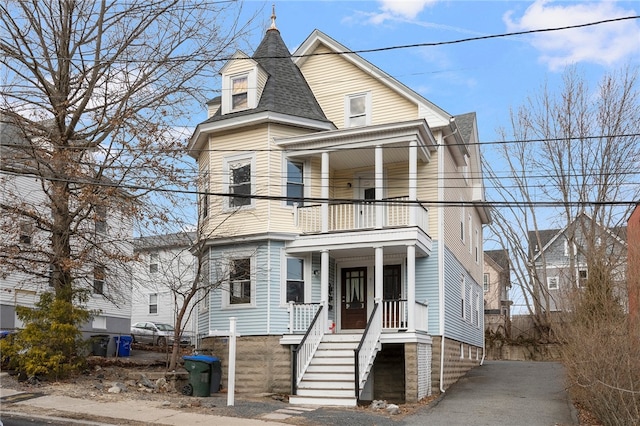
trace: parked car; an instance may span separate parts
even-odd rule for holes
[[[163,323],[151,322],[139,322],[132,325],[131,330],[131,336],[134,343],[146,343],[160,346],[173,345],[175,329],[172,325]],[[191,344],[189,336],[181,336],[180,343],[181,346],[187,346]]]

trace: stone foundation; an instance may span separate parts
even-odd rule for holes
[[[284,346],[279,343],[280,338],[276,336],[249,336],[245,337],[238,337],[236,341],[236,349],[235,388],[237,392],[253,394],[268,393],[289,394],[291,387],[291,366],[290,361],[291,357],[289,346]],[[212,337],[203,339],[201,347],[202,351],[209,351],[221,360],[222,370],[222,387],[227,389],[228,361],[229,350],[227,337]]]
[[[463,376],[471,369],[479,365],[482,358],[482,348],[446,338],[445,341],[445,348],[443,386],[445,390]],[[434,336],[432,347],[433,351],[432,360],[432,391],[435,393],[440,393],[440,376],[441,348],[442,336]]]

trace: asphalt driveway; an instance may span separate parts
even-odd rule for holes
[[[404,419],[406,425],[487,425],[534,426],[573,425],[578,424],[576,413],[565,389],[565,376],[563,366],[556,362],[485,361],[484,365],[475,368],[448,389],[439,401]]]

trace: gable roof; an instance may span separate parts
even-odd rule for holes
[[[282,39],[278,30],[273,28],[268,30],[251,58],[268,73],[268,78],[265,86],[256,108],[226,114],[222,115],[220,109],[215,115],[204,121],[206,123],[224,120],[235,117],[249,115],[266,111],[325,122],[329,121],[322,110],[300,70],[291,59],[291,54]]]
[[[451,115],[390,75],[385,72],[321,31],[316,29],[307,38],[296,50],[293,55],[293,60],[298,67],[302,67],[309,56],[319,45],[323,45],[336,54],[341,54],[344,59],[362,70],[410,101],[423,108],[427,108],[440,118],[439,123],[428,123],[431,128],[437,128],[449,125]]]
[[[626,245],[626,227],[617,227],[605,228],[594,220],[592,217],[585,213],[582,213],[562,229],[553,229],[533,231],[528,231],[529,254],[533,261],[535,262],[542,252],[546,251],[547,249],[563,235],[564,235],[569,228],[576,226],[579,220],[587,220],[597,226],[602,228],[616,241],[620,244]],[[540,247],[538,246],[538,242],[536,236],[536,231],[540,239]]]

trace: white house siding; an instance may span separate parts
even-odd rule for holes
[[[190,287],[195,276],[196,258],[189,252],[187,247],[160,247],[147,250],[141,252],[142,260],[135,265],[133,277],[131,323],[143,321],[155,321],[175,325],[177,310],[174,300],[174,294],[170,289],[180,287],[185,288]],[[185,318],[184,329],[185,333],[195,335],[195,310],[189,318]],[[153,273],[149,271],[150,253],[156,253],[158,257],[158,272]],[[149,302],[151,294],[157,294],[157,312],[153,314],[149,312]],[[179,303],[182,305],[182,298]]]
[[[324,46],[320,46],[313,51],[321,55],[309,57],[302,66],[301,70],[326,116],[339,128],[345,128],[345,95],[370,92],[372,109],[371,120],[372,125],[405,121],[418,118],[418,106],[387,87],[369,74],[351,64],[339,55],[322,55],[331,51]],[[331,70],[331,77],[328,77],[327,70]]]
[[[131,269],[121,265],[112,265],[109,269],[105,283],[105,292],[116,299],[117,304],[112,303],[100,295],[91,295],[86,306],[90,310],[99,311],[99,316],[105,319],[106,327],[94,328],[92,321],[81,326],[82,331],[89,333],[97,331],[119,334],[128,333],[131,310],[130,300],[131,294]],[[12,272],[0,279],[0,309],[3,313],[0,317],[0,328],[14,328],[20,324],[16,323],[15,308],[16,304],[32,308],[43,292],[52,291],[47,278],[39,278],[31,274]],[[26,203],[36,210],[48,209],[39,180],[29,177],[11,177],[3,174],[0,178],[0,197],[7,203]],[[114,250],[120,250],[128,255],[132,254],[131,237],[132,224],[130,220],[109,209],[107,219],[107,234],[104,238],[104,243],[112,246]],[[92,286],[92,265],[87,265],[84,271],[85,276],[77,279],[76,285],[87,287]],[[43,250],[48,250],[48,235],[36,232],[32,236],[32,246],[43,245]],[[16,194],[20,199],[8,200],[8,194]],[[6,239],[18,238],[17,234],[2,237]],[[43,270],[40,274],[47,275],[48,270]]]
[[[463,266],[455,257],[452,252],[446,246],[444,252],[445,269],[445,337],[481,347],[483,343],[484,323],[481,304],[479,308],[478,323],[475,319],[474,306],[477,294],[482,301],[482,288],[480,284],[472,279]],[[461,304],[461,275],[465,278],[467,298],[466,309],[466,318],[462,319]]]

